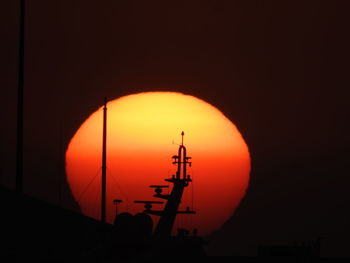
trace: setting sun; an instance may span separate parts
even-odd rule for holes
[[[177,171],[170,158],[176,153],[181,142],[181,131],[185,132],[184,143],[193,163],[192,167],[188,171],[194,181],[185,191],[181,205],[181,210],[189,206],[194,209],[197,213],[193,215],[178,215],[175,225],[175,229],[182,227],[191,229],[197,227],[201,234],[208,234],[218,229],[233,213],[244,196],[248,186],[250,169],[250,158],[248,148],[241,135],[233,123],[217,109],[204,101],[192,96],[171,92],[147,92],[122,97],[108,103],[107,142],[107,222],[113,222],[115,214],[114,199],[124,200],[118,207],[118,212],[128,212],[133,214],[143,211],[143,206],[132,202],[136,200],[160,201],[153,197],[153,190],[148,187],[153,184],[166,184],[163,180],[169,178]],[[100,214],[102,133],[102,120],[103,116],[101,107],[84,122],[71,140],[66,153],[66,171],[70,189],[85,215],[98,219]],[[161,209],[163,205],[155,205],[154,209]],[[158,218],[154,217],[155,223]]]

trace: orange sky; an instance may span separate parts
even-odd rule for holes
[[[152,197],[154,191],[147,187],[152,184],[167,184],[163,181],[176,172],[176,166],[173,166],[171,156],[177,154],[178,146],[181,142],[181,131],[185,131],[185,143],[188,153],[193,159],[193,165],[188,171],[194,181],[185,191],[181,208],[193,205],[198,214],[192,215],[179,215],[177,219],[175,229],[179,227],[196,228],[203,234],[207,234],[219,228],[232,214],[244,195],[248,185],[250,168],[250,158],[247,146],[235,125],[222,114],[219,110],[207,103],[195,97],[179,93],[163,92],[150,92],[126,96],[115,100],[108,103],[107,154],[107,216],[109,223],[114,220],[114,212],[113,199],[124,199],[119,208],[119,212],[127,211],[134,214],[143,210],[142,205],[134,204],[133,200],[153,200],[162,201]],[[102,106],[86,120],[78,130],[70,142],[66,155],[66,169],[68,181],[74,196],[81,207],[84,214],[99,219],[101,175],[102,127]],[[157,205],[154,209],[160,209],[163,205]]]

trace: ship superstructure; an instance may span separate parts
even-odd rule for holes
[[[161,255],[169,255],[173,254],[180,255],[204,255],[203,245],[204,243],[203,239],[197,236],[197,229],[193,229],[191,236],[188,230],[182,229],[178,229],[178,235],[172,235],[176,218],[178,214],[196,214],[189,206],[184,210],[179,210],[181,201],[185,190],[192,181],[191,177],[187,172],[187,167],[191,165],[191,157],[187,157],[187,150],[184,144],[184,132],[181,132],[182,142],[179,146],[177,155],[172,156],[173,164],[177,166],[176,173],[169,179],[165,179],[166,182],[174,184],[169,194],[164,194],[162,189],[170,187],[167,185],[150,185],[149,187],[155,190],[153,197],[165,200],[164,210],[152,210],[154,204],[163,204],[163,201],[148,201],[138,200],[133,202],[143,204],[145,209],[143,212],[133,216],[127,213],[116,215],[115,223],[116,233],[116,237],[119,241],[118,244],[124,243],[122,239],[127,242],[136,242],[135,247],[143,247],[148,248],[142,252],[148,256]],[[153,228],[153,220],[149,215],[160,216],[157,225]],[[116,206],[122,200],[115,200]]]

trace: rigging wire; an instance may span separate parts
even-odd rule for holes
[[[195,176],[194,177],[195,172],[193,168],[192,172],[192,176],[191,191],[191,207],[192,211],[195,211],[194,202],[194,188],[195,190],[194,186],[195,178],[194,180]],[[190,219],[190,226],[193,227],[194,225],[194,218],[193,220],[194,214],[191,214],[189,215]]]
[[[99,168],[95,175],[92,179],[87,185],[83,191],[81,193],[77,199],[77,202],[80,202],[82,197],[83,197],[83,196],[87,191],[88,189],[95,180],[100,173],[101,168]]]
[[[118,189],[123,197],[125,198],[126,202],[126,210],[128,213],[129,209],[129,200],[128,195],[124,192],[122,188],[117,181],[114,175],[111,170],[107,167],[107,169],[108,173],[112,176],[110,176]]]
[[[192,182],[191,186],[192,190],[191,188],[192,192],[192,202],[191,204],[193,212],[194,210],[194,194],[195,190],[194,185],[195,179],[194,181],[195,175],[194,177],[195,172],[193,168],[192,173]]]
[[[99,187],[96,192],[98,193],[95,196],[94,200],[93,205],[95,208],[96,218],[99,218],[100,216],[100,206],[101,194],[101,190]]]
[[[170,193],[170,183],[168,180],[166,184],[168,187],[166,189],[167,191],[167,195],[171,194]],[[167,178],[170,179],[171,179],[172,175],[171,177],[171,173],[170,170],[167,170]]]

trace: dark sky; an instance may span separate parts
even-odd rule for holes
[[[308,241],[320,236],[324,237],[322,255],[327,256],[350,256],[349,241],[350,229],[349,116],[350,58],[349,23],[347,1],[219,1],[199,0],[153,1],[33,0],[27,2],[25,76],[25,193],[71,209],[77,209],[65,183],[60,198],[59,182],[64,176],[63,153],[71,137],[84,120],[101,105],[104,97],[113,98],[136,92],[162,90],[178,91],[196,96],[218,107],[237,125],[250,149],[252,161],[251,182],[246,196],[237,212],[222,229],[210,237],[209,253],[223,255],[254,255],[259,244],[291,244],[297,241]],[[1,184],[14,188],[18,38],[18,1],[2,0],[0,4],[0,73],[1,99],[0,110],[2,118],[0,132],[1,144],[0,173]]]

